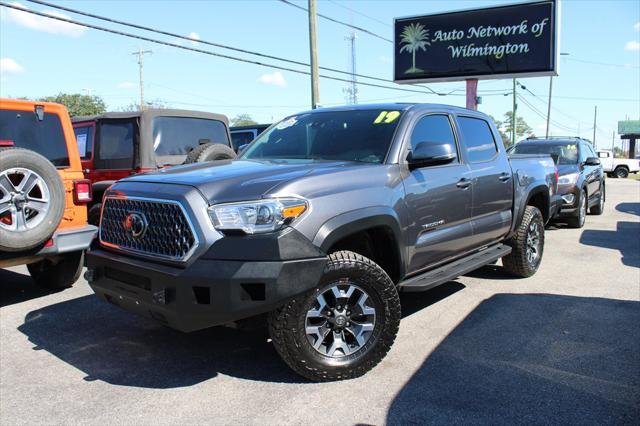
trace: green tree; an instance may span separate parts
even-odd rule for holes
[[[429,30],[425,28],[423,24],[413,23],[411,25],[405,26],[401,34],[400,44],[403,46],[400,49],[399,53],[406,51],[412,54],[412,67],[405,71],[405,74],[418,73],[424,71],[416,67],[416,63],[415,56],[417,51],[420,50],[426,51],[426,45],[430,46],[429,37]]]
[[[504,122],[498,120],[492,116],[490,114],[490,117],[494,122],[496,126],[497,127],[502,140],[503,144],[507,149],[511,144],[510,136],[504,131],[505,126]]]
[[[524,137],[534,136],[533,130],[526,122],[521,116],[516,116],[516,142]],[[504,114],[505,119],[503,123],[503,131],[508,137],[509,145],[511,145],[512,124],[513,120],[513,115],[512,111],[509,111]]]
[[[231,126],[236,126],[253,125],[258,124],[249,114],[243,113],[244,114],[239,114],[235,116],[235,117],[231,119]]]
[[[65,105],[68,110],[71,117],[87,115],[94,115],[104,113],[106,110],[106,105],[101,97],[88,95],[59,93],[58,95],[45,97],[38,99],[41,101],[59,103]]]

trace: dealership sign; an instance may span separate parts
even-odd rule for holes
[[[640,120],[626,120],[624,121],[618,121],[618,134],[640,134]]]
[[[519,76],[557,75],[557,29],[558,5],[555,0],[546,0],[495,7],[396,19],[394,27],[394,80],[398,83],[408,83],[438,81],[449,81],[470,79],[505,78]]]

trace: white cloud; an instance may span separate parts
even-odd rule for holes
[[[632,51],[639,51],[640,49],[640,42],[636,41],[628,41],[625,45],[625,50]]]
[[[64,35],[74,37],[79,37],[84,34],[85,28],[77,25],[23,12],[15,9],[3,8],[2,18],[8,21],[27,28],[52,34]],[[54,11],[46,10],[42,12],[52,16],[70,19],[69,16]],[[29,8],[17,2],[10,3],[20,8],[28,10]]]
[[[122,89],[131,89],[135,87],[135,84],[131,82],[127,81],[125,81],[117,84],[117,88]]]
[[[5,73],[20,73],[24,71],[24,68],[13,59],[8,57],[6,58],[0,58],[0,73],[4,74]]]
[[[194,42],[200,40],[200,38],[199,34],[195,32],[190,32],[187,37],[195,41],[190,42],[195,45],[199,43]]]
[[[287,86],[287,83],[282,73],[278,71],[276,71],[270,74],[264,74],[259,77],[258,81],[267,84],[283,87]]]
[[[634,25],[634,28],[636,31],[640,31],[640,21],[638,22]]]

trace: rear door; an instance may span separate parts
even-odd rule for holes
[[[408,272],[413,273],[442,262],[457,255],[463,254],[472,235],[470,220],[471,214],[472,191],[469,168],[460,158],[458,146],[452,124],[452,117],[446,114],[429,114],[416,119],[410,137],[410,149],[415,148],[420,143],[450,144],[457,155],[456,159],[449,164],[408,169],[404,184],[410,221],[407,231],[407,245],[410,249]]]
[[[103,181],[118,180],[131,175],[134,167],[134,148],[137,144],[138,126],[138,121],[134,118],[129,119],[104,119],[99,121],[94,142],[93,163],[94,168],[93,175],[96,182]]]
[[[473,184],[472,219],[473,237],[471,241],[471,247],[476,248],[489,244],[500,239],[509,232],[512,220],[513,190],[513,180],[511,168],[508,158],[502,147],[498,145],[493,131],[489,122],[481,118],[459,115],[456,120],[459,131],[463,156],[470,168]]]
[[[599,200],[600,187],[603,174],[601,165],[594,166],[585,164],[587,158],[592,157],[597,157],[596,153],[595,153],[591,144],[584,142],[580,142],[580,162],[587,184],[587,188],[589,200],[589,206],[596,204]]]

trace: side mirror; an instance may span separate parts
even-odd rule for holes
[[[456,154],[451,145],[449,144],[441,144],[427,141],[418,143],[411,153],[409,155],[407,159],[409,163],[410,167],[414,168],[428,166],[448,164],[456,159]]]
[[[599,158],[595,157],[588,157],[585,162],[585,165],[592,166],[597,166],[601,164],[601,162]]]
[[[556,165],[558,164],[559,160],[559,155],[555,153],[554,153],[550,154],[550,155]]]

